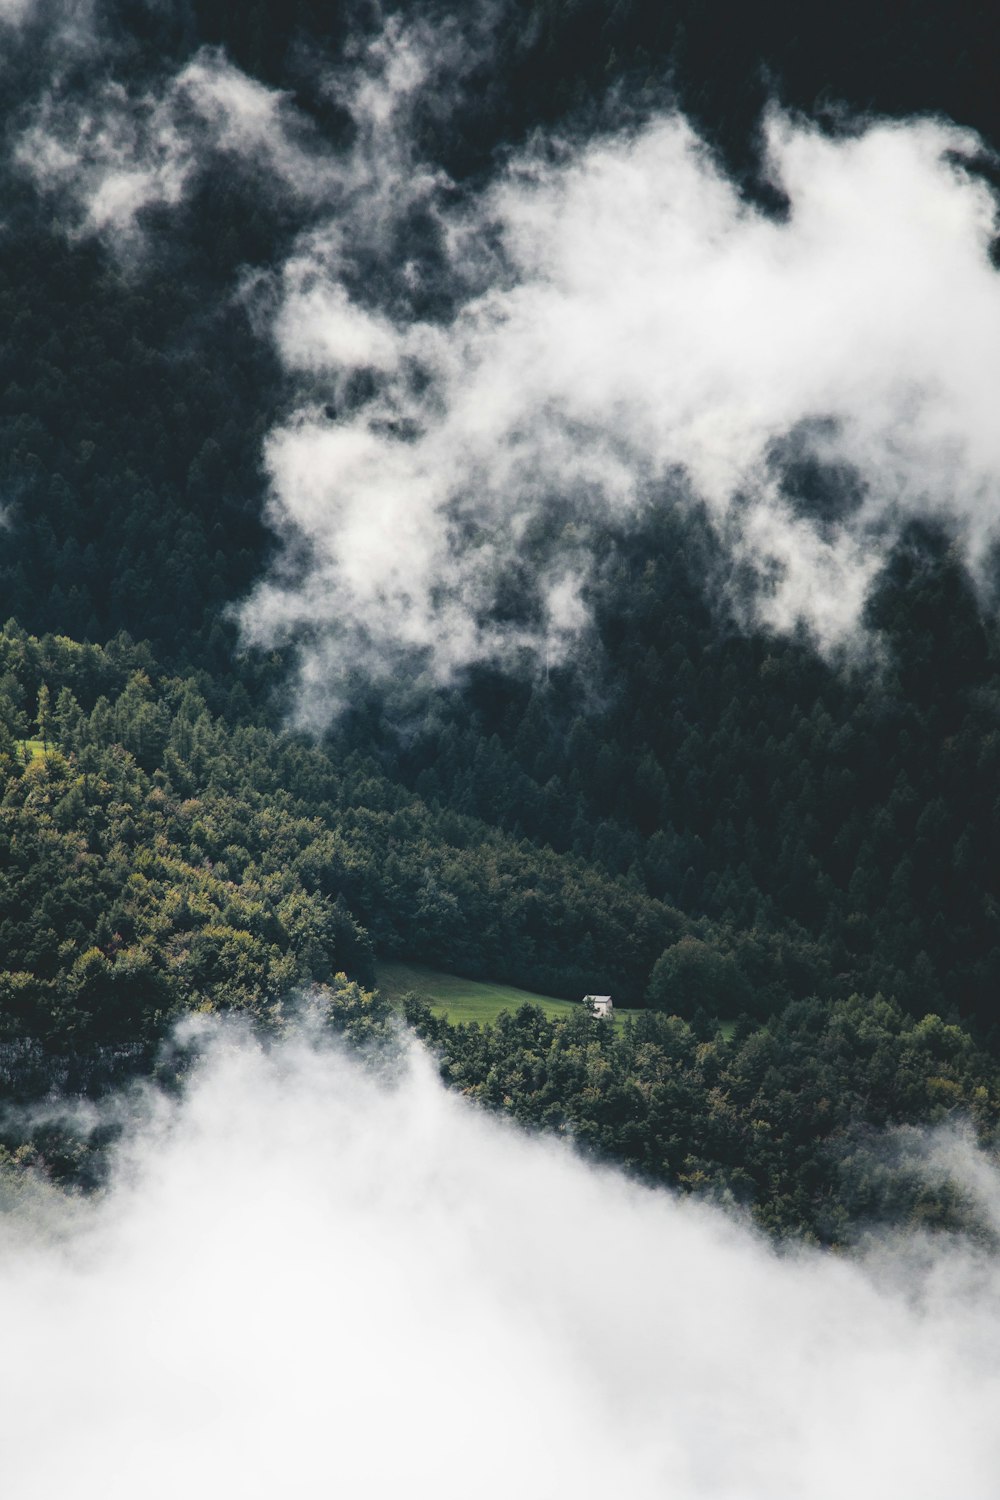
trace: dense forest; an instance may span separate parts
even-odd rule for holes
[[[144,99],[197,56],[220,58],[296,105],[304,138],[339,150],[356,127],[326,77],[387,23],[379,7],[194,1],[174,6],[97,8],[94,37],[71,46],[44,6],[8,30],[0,83],[6,125],[0,246],[0,617],[0,1086],[6,1105],[104,1091],[160,1066],[172,1025],[187,1011],[240,1011],[266,1030],[310,990],[361,1040],[393,1028],[374,990],[376,958],[400,957],[569,999],[598,990],[643,1013],[618,1030],[587,1015],[560,1023],[528,1009],[490,1028],[450,1027],[413,999],[406,1014],[453,1088],[641,1176],[747,1206],[767,1230],[845,1243],[871,1218],[963,1223],[964,1205],[885,1147],[893,1132],[950,1120],[995,1146],[1000,1125],[1000,627],[1000,555],[994,545],[974,566],[943,509],[904,519],[871,577],[859,626],[865,645],[822,650],[806,624],[782,632],[753,624],[724,534],[675,472],[636,513],[589,519],[588,632],[557,662],[472,660],[444,681],[414,678],[404,705],[385,675],[354,672],[341,712],[305,729],[295,714],[297,641],[291,632],[264,648],[241,633],[239,606],[275,565],[279,550],[265,452],[269,433],[293,416],[302,391],[261,329],[254,281],[288,259],[305,230],[287,195],[262,190],[260,170],[210,150],[184,197],[143,206],[130,253],[85,230],[54,191],[25,170],[16,145],[58,96],[112,97],[115,77]],[[647,5],[635,0],[512,1],[473,21],[443,7],[401,6],[392,16],[477,32],[447,111],[418,100],[407,128],[458,204],[515,148],[548,127],[576,133],[679,106],[760,210],[779,221],[785,208],[761,161],[760,114],[773,97],[838,129],[838,111],[947,115],[986,142],[969,170],[990,182],[1000,130],[995,94],[974,65],[985,25],[980,8],[909,5],[862,26],[859,6],[812,20],[788,5]],[[356,250],[343,276],[390,299],[408,295],[430,327],[456,315],[439,225],[416,209],[405,224],[406,278],[377,246]],[[771,476],[800,516],[829,529],[854,506],[843,468],[775,443]],[[0,1118],[5,1160],[85,1183],[100,1176],[85,1142],[10,1107]],[[489,606],[503,624],[531,619],[535,536]],[[330,420],[369,401],[370,374],[328,392]]]

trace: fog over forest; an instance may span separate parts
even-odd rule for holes
[[[246,298],[260,337],[271,340],[300,397],[264,442],[272,527],[287,542],[271,576],[241,606],[245,640],[263,645],[304,636],[301,717],[319,722],[337,710],[352,668],[381,679],[412,668],[414,650],[439,681],[479,659],[510,663],[527,648],[558,662],[586,630],[593,525],[682,500],[705,505],[745,586],[740,603],[747,625],[812,629],[820,648],[857,642],[866,589],[911,517],[943,518],[975,573],[995,542],[1000,456],[992,396],[999,374],[1000,292],[990,253],[998,200],[978,168],[989,150],[973,131],[934,116],[892,120],[840,111],[834,133],[774,98],[759,118],[760,174],[775,199],[765,209],[748,197],[680,109],[614,95],[589,131],[568,121],[503,154],[483,182],[460,185],[419,150],[415,121],[430,109],[442,127],[493,43],[488,7],[469,19],[393,16],[323,76],[319,90],[349,121],[344,143],[324,138],[288,95],[249,77],[218,48],[202,48],[176,72],[130,88],[103,47],[86,87],[57,77],[28,109],[12,152],[75,242],[94,236],[128,264],[149,266],[176,210],[220,159],[301,227],[280,267],[246,267],[225,295]],[[531,619],[503,624],[494,615],[498,596],[524,548],[533,550]],[[806,465],[831,476],[819,510],[805,509],[787,475]]]
[[[947,46],[927,6],[872,18],[869,52],[854,10],[810,22],[782,3],[721,7],[718,29],[688,0],[484,0],[466,5],[189,0],[0,0],[0,649],[0,1494],[3,1500],[458,1495],[696,1500],[995,1500],[1000,1480],[1000,902],[995,873],[1000,763],[1000,112],[972,83],[968,58],[996,50],[976,7],[958,6]],[[526,998],[525,1008],[468,1022],[445,1003],[457,979]],[[578,1001],[614,989],[619,1018],[600,1020]],[[402,998],[388,981],[404,966],[429,988]]]
[[[695,1500],[873,1500],[890,1492],[936,1500],[953,1490],[975,1500],[995,1494],[999,1269],[992,1254],[928,1237],[875,1245],[854,1261],[794,1249],[782,1256],[739,1220],[588,1168],[564,1148],[493,1122],[443,1091],[419,1050],[397,1060],[386,1078],[300,1032],[265,1051],[239,1030],[208,1030],[201,1065],[182,1102],[141,1093],[106,1196],[65,1205],[29,1191],[6,1208],[0,1289],[4,1329],[4,1491],[13,1500],[68,1493],[89,1497],[326,1494],[506,1495],[514,1485],[535,1496],[627,1494]],[[1000,1180],[958,1140],[938,1147],[996,1227],[1000,1222]]]

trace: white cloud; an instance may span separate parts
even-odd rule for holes
[[[329,372],[339,366],[348,371],[361,367],[390,372],[398,364],[398,348],[394,329],[386,319],[356,306],[342,287],[317,278],[312,259],[300,256],[285,268],[286,296],[275,318],[274,337],[286,364],[300,371]]]
[[[305,198],[322,197],[330,190],[331,168],[325,152],[293,109],[286,94],[265,87],[230,63],[220,51],[204,48],[175,78],[168,93],[174,102],[192,108],[204,125],[214,149],[250,160],[287,189]]]
[[[300,640],[303,716],[320,720],[337,710],[354,672],[444,681],[474,659],[561,658],[585,626],[595,524],[639,514],[663,497],[703,501],[733,559],[759,574],[754,620],[780,630],[804,620],[826,646],[855,633],[866,591],[902,521],[915,514],[945,517],[975,570],[997,532],[1000,444],[992,397],[1000,382],[1000,282],[988,255],[998,207],[992,191],[962,164],[980,148],[975,137],[941,120],[873,121],[836,136],[773,109],[763,126],[769,172],[790,203],[785,219],[770,218],[746,200],[684,118],[670,113],[583,141],[539,137],[480,188],[459,190],[417,153],[417,121],[447,112],[488,50],[493,11],[485,4],[459,25],[390,19],[380,35],[361,42],[321,85],[353,122],[348,144],[324,142],[286,97],[251,80],[216,51],[204,50],[157,90],[137,99],[113,83],[88,99],[52,92],[17,146],[22,165],[65,206],[71,234],[98,234],[125,251],[141,244],[144,209],[177,205],[220,152],[254,172],[303,214],[302,236],[284,267],[249,274],[243,291],[260,327],[302,387],[298,410],[266,442],[273,527],[288,543],[286,555],[241,611],[248,641]],[[808,495],[808,474],[825,473],[837,494]]]
[[[114,52],[115,44],[105,29],[103,12],[96,0],[0,0],[0,28],[9,51],[4,61],[14,72],[20,68],[22,58],[30,53],[32,74],[43,59],[49,65],[54,79],[64,78],[70,70]],[[158,0],[149,0],[155,6]]]
[[[940,121],[877,122],[839,139],[775,110],[765,124],[770,172],[791,203],[785,220],[771,219],[746,202],[684,120],[674,115],[579,145],[546,141],[521,156],[472,204],[436,206],[459,304],[450,322],[432,325],[352,297],[338,259],[315,230],[285,271],[274,333],[287,366],[309,372],[309,402],[268,441],[274,524],[314,544],[307,575],[272,579],[244,612],[249,634],[264,640],[281,627],[331,631],[324,649],[350,664],[376,647],[392,671],[394,643],[428,642],[439,677],[466,660],[503,649],[504,638],[482,621],[498,569],[516,559],[525,529],[570,497],[579,516],[627,513],[681,471],[738,556],[778,572],[757,606],[764,621],[784,629],[803,617],[827,643],[853,631],[867,586],[901,515],[947,515],[961,530],[973,563],[995,531],[1000,470],[1000,430],[991,408],[1000,377],[1000,282],[988,256],[997,207],[990,190],[961,164],[978,148],[974,137]],[[802,456],[858,471],[857,493],[846,515],[809,516],[782,484],[774,454],[794,439]],[[332,426],[315,401],[324,362],[331,394],[354,365],[375,376],[375,395]]]
[[[33,175],[44,190],[64,192],[75,208],[74,233],[132,237],[136,231],[136,218],[144,209],[154,205],[176,205],[183,198],[192,169],[191,155],[174,126],[169,109],[149,98],[133,104],[120,84],[107,84],[95,105],[71,106],[51,96],[44,101],[32,126],[21,136],[16,149],[16,161]]]
[[[628,1496],[707,1500],[879,1500],[889,1495],[993,1500],[1000,1450],[995,1413],[1000,1390],[998,1264],[948,1241],[902,1244],[858,1262],[812,1253],[780,1255],[720,1214],[588,1169],[557,1144],[504,1128],[443,1091],[420,1055],[391,1086],[340,1057],[293,1039],[270,1053],[223,1033],[180,1106],[158,1099],[134,1134],[109,1193],[91,1204],[15,1203],[0,1220],[4,1496],[150,1497],[396,1496]],[[996,1174],[980,1162],[981,1190],[995,1203]]]
[[[35,0],[0,0],[0,25],[5,25],[11,27],[18,27],[28,18],[34,8]]]
[[[232,65],[220,50],[205,47],[159,90],[135,95],[113,80],[90,93],[64,92],[57,85],[37,104],[33,119],[16,143],[15,159],[43,191],[56,195],[69,207],[69,231],[76,236],[104,236],[114,248],[133,247],[141,235],[140,214],[149,207],[176,207],[188,194],[200,171],[215,153],[230,156],[264,174],[270,188],[305,199],[329,197],[337,179],[328,157],[284,94],[264,87]]]
[[[461,25],[448,22],[433,30],[424,22],[390,18],[381,32],[352,48],[350,62],[328,68],[318,87],[349,116],[353,126],[351,146],[334,153],[288,93],[266,87],[234,65],[220,48],[204,46],[177,72],[139,95],[113,79],[86,87],[57,75],[15,144],[15,159],[44,192],[55,195],[68,207],[70,232],[77,236],[101,235],[115,248],[134,248],[140,236],[139,214],[149,206],[174,207],[186,197],[208,162],[220,154],[255,172],[263,194],[281,193],[305,211],[319,203],[331,214],[324,235],[328,251],[343,244],[339,224],[350,227],[350,255],[384,238],[408,207],[431,196],[442,183],[441,173],[414,160],[411,138],[411,112],[425,90],[436,88],[444,101],[477,54],[489,7],[473,6]]]

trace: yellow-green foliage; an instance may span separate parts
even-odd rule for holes
[[[196,681],[158,676],[148,652],[139,647],[79,648],[51,636],[40,642],[15,629],[0,634],[0,782],[0,959],[11,972],[32,976],[17,1008],[0,1012],[0,1030],[46,1037],[153,1037],[171,1015],[185,1008],[229,1006],[260,1014],[297,986],[329,983],[341,970],[365,984],[373,982],[372,947],[389,957],[407,953],[440,973],[487,972],[498,982],[447,996],[449,1013],[488,1018],[537,997],[558,1012],[591,988],[639,993],[655,957],[684,931],[683,918],[627,882],[461,817],[430,808],[355,753],[340,765],[319,747],[246,723],[234,726],[211,714]],[[14,746],[31,733],[32,713],[51,747],[20,762]]]
[[[345,935],[355,943],[355,957],[366,955],[365,935],[319,891],[305,889],[294,868],[294,855],[319,832],[283,809],[264,808],[249,787],[239,797],[210,787],[199,797],[182,797],[149,776],[120,742],[34,756],[8,776],[0,800],[0,962],[0,1034],[59,1035],[64,1042],[153,1034],[181,1008],[226,1006],[260,1014],[302,984],[330,982],[345,963],[339,951]]]

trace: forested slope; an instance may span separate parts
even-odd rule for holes
[[[152,1066],[175,1019],[195,1010],[234,1009],[265,1026],[316,985],[360,1005],[380,954],[575,998],[596,989],[649,1013],[626,1032],[523,1015],[488,1032],[449,1029],[410,1007],[450,1083],[486,1105],[563,1132],[645,1177],[750,1203],[768,1228],[845,1240],[854,1221],[884,1211],[944,1222],[962,1206],[882,1168],[870,1131],[965,1119],[995,1144],[1000,1011],[1000,645],[997,547],[972,554],[944,495],[900,522],[872,578],[855,636],[823,650],[810,628],[764,628],[728,536],[679,471],[660,476],[630,514],[588,510],[588,495],[554,497],[476,621],[531,634],[537,567],[577,525],[594,563],[581,584],[588,625],[558,659],[462,660],[450,675],[348,672],[337,715],[294,731],[299,636],[289,627],[267,651],[249,646],[237,611],[256,585],[309,551],[304,530],[280,537],[267,439],[287,423],[347,424],[370,405],[383,433],[375,366],[328,379],[285,363],[274,330],[283,275],[320,233],[270,157],[244,159],[214,138],[178,190],[142,204],[117,237],[88,228],[79,205],[27,171],[17,152],[34,123],[80,96],[81,173],[105,150],[127,177],[138,172],[132,117],[156,138],[154,179],[183,129],[177,73],[200,57],[280,125],[312,171],[365,142],[342,78],[386,19],[373,8],[199,2],[171,7],[98,6],[94,32],[63,57],[41,10],[4,37],[0,354],[0,777],[0,1073],[6,1100],[37,1101],[54,1089],[94,1093]],[[477,193],[525,142],[556,159],[590,131],[637,131],[653,109],[680,107],[767,225],[790,212],[764,160],[761,117],[769,101],[819,113],[821,136],[855,138],[867,111],[943,113],[983,135],[963,169],[971,180],[996,176],[997,100],[973,65],[990,27],[977,6],[802,15],[785,4],[716,6],[524,2],[482,13],[403,5],[392,15],[430,28],[462,57],[447,87],[412,101],[406,174],[438,182],[440,195],[344,250],[336,291],[374,313],[416,319],[429,342],[468,315],[447,251]],[[828,537],[864,506],[865,476],[820,456],[796,428],[766,449],[763,477],[792,517]],[[100,113],[129,97],[120,140]],[[4,1116],[7,1147],[23,1145],[24,1117]],[[72,1172],[59,1155],[36,1140],[37,1160]]]
[[[210,712],[196,679],[160,675],[147,649],[120,638],[106,650],[57,637],[33,638],[11,625],[0,637],[4,790],[2,803],[5,1024],[9,1035],[43,1042],[52,1049],[158,1041],[171,1020],[188,1008],[220,1006],[262,1015],[304,984],[329,982],[341,969],[362,983],[372,983],[372,942],[386,957],[397,953],[576,997],[595,979],[639,995],[665,944],[693,930],[680,914],[617,878],[445,810],[433,811],[356,752],[342,761],[306,741]]]
[[[270,1030],[317,986],[335,1021],[366,1037],[389,1034],[387,1009],[363,995],[373,978],[372,953],[401,954],[576,996],[599,980],[623,995],[648,989],[651,1010],[621,1031],[587,1016],[552,1022],[528,1008],[490,1028],[450,1027],[413,1002],[407,1018],[440,1056],[443,1077],[468,1097],[533,1125],[570,1135],[596,1158],[619,1162],[643,1178],[748,1206],[767,1229],[841,1243],[883,1217],[944,1225],[976,1219],[962,1195],[922,1168],[919,1136],[888,1144],[875,1131],[953,1120],[992,1144],[1000,1117],[1000,1069],[965,1030],[932,1014],[916,1020],[882,995],[837,997],[820,946],[688,917],[645,894],[640,885],[417,797],[356,751],[344,758],[251,721],[241,688],[222,714],[210,712],[198,679],[162,674],[148,650],[121,636],[105,650],[59,637],[36,639],[10,624],[0,636],[2,722],[0,1060],[6,1105],[35,1103],[55,1089],[94,1095],[163,1063],[172,1025],[188,1012],[235,1011]],[[98,1176],[107,1133],[81,1139],[76,1126],[7,1113],[2,1139],[9,1158],[85,1182]],[[724,1038],[709,1016],[743,1011],[734,1035]]]
[[[413,999],[408,1018],[440,1053],[442,1078],[487,1108],[572,1138],[590,1157],[623,1165],[642,1181],[665,1185],[746,1210],[770,1233],[847,1245],[869,1230],[907,1223],[914,1228],[983,1227],[972,1197],[949,1180],[947,1161],[934,1162],[934,1137],[925,1127],[951,1125],[995,1151],[1000,1120],[1000,1074],[994,1060],[975,1047],[967,1033],[931,1014],[916,1022],[883,997],[854,997],[828,1005],[816,1000],[794,1003],[763,1026],[740,1025],[732,1037],[651,1011],[620,1030],[582,1014],[569,1021],[554,1021],[527,1007],[490,1028],[446,1026]]]
[[[994,865],[1000,841],[998,784],[1000,677],[996,620],[983,613],[968,576],[941,532],[917,527],[903,538],[874,588],[867,610],[880,656],[824,664],[808,641],[745,635],[697,598],[695,572],[711,545],[689,522],[661,519],[642,539],[621,540],[601,603],[603,659],[599,701],[593,701],[594,668],[556,684],[517,689],[487,678],[452,702],[450,715],[409,740],[396,757],[400,772],[418,791],[626,875],[651,894],[735,934],[734,950],[760,1010],[784,1000],[780,990],[768,1001],[759,945],[779,939],[817,993],[892,992],[912,1011],[943,1007],[992,1027],[1000,978],[1000,930]],[[749,1003],[744,992],[717,1003],[732,1015]]]

